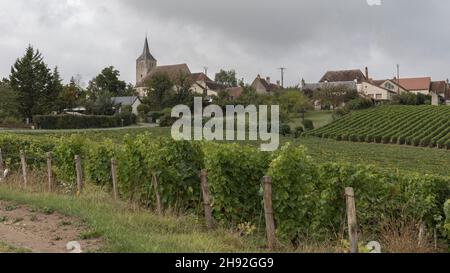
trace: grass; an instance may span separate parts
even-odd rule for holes
[[[333,120],[332,111],[313,111],[305,114],[305,119],[313,120],[314,128],[320,128],[332,122]],[[293,118],[289,125],[294,129],[302,124],[302,119],[300,118]]]
[[[200,253],[219,252],[259,252],[264,250],[264,239],[256,236],[247,238],[240,237],[234,232],[220,228],[214,231],[206,231],[202,223],[202,219],[192,215],[176,216],[167,215],[160,217],[140,208],[134,208],[125,203],[112,201],[108,195],[97,190],[89,190],[86,194],[79,198],[53,194],[22,192],[5,185],[0,185],[0,199],[14,202],[31,206],[36,210],[49,209],[71,216],[79,218],[90,228],[88,232],[81,234],[79,238],[96,238],[101,236],[106,245],[99,251],[118,253],[181,253],[190,252]],[[7,250],[5,246],[0,246],[0,251]],[[7,252],[16,252],[13,248]]]
[[[0,253],[29,253],[30,251],[24,248],[23,248],[12,246],[6,243],[0,241]]]

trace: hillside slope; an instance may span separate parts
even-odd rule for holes
[[[358,142],[373,142],[377,143],[409,145],[427,147],[437,147],[446,149],[450,149],[450,107],[446,106],[380,106],[371,109],[353,112],[330,124],[319,129],[309,132],[308,135],[339,140]]]

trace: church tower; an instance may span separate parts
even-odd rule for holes
[[[144,49],[142,54],[136,61],[136,84],[140,83],[150,72],[151,70],[157,66],[157,61],[152,55],[150,52],[149,47],[148,40],[146,36],[145,40]]]

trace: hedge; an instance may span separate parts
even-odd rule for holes
[[[34,124],[37,129],[76,129],[99,128],[109,128],[127,126],[137,123],[136,122],[137,117],[131,113],[122,113],[113,116],[91,115],[37,115],[33,117]]]

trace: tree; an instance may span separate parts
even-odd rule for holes
[[[314,109],[314,108],[309,99],[298,90],[290,90],[283,92],[279,97],[279,103],[283,109],[283,111],[287,111],[289,113],[301,114],[304,121],[305,117],[305,114],[309,111]]]
[[[215,81],[224,85],[228,87],[237,87],[238,85],[238,81],[236,77],[236,73],[235,70],[226,71],[224,70],[220,70],[220,72],[215,75]]]
[[[82,91],[78,85],[77,86],[76,80],[72,77],[69,84],[63,87],[63,88],[58,97],[58,109],[61,113],[64,109],[70,109],[75,108],[79,104],[82,97]]]
[[[8,81],[4,81],[0,83],[0,122],[1,122],[6,119],[11,118],[18,118],[19,114],[18,110],[19,106],[18,97],[15,91],[10,87]]]
[[[169,105],[170,98],[170,94],[174,85],[167,74],[156,74],[146,83],[148,91],[148,95],[143,99],[143,103],[149,105],[152,109],[159,110],[165,109],[167,105]]]
[[[60,94],[63,90],[63,86],[59,71],[58,72],[58,67],[55,67],[53,72],[50,76],[48,86],[48,90],[46,95],[40,98],[39,103],[43,109],[44,113],[49,113],[53,111],[55,111],[59,109],[59,103],[58,99],[60,96]]]
[[[55,80],[47,66],[44,62],[41,53],[30,45],[26,50],[25,55],[21,58],[17,59],[11,69],[11,73],[9,79],[11,88],[17,93],[19,104],[18,110],[23,117],[31,119],[33,115],[40,114],[47,114],[52,109],[53,105],[46,105],[50,102],[46,98],[48,97],[53,98],[56,91]],[[55,76],[59,78],[59,75]]]
[[[169,106],[173,106],[181,104],[192,106],[194,101],[194,96],[191,89],[193,83],[190,76],[182,73],[180,73],[176,78],[174,84],[175,89],[172,95],[170,101],[171,101],[171,105]],[[169,95],[170,97],[170,93],[169,91]]]
[[[111,115],[115,114],[117,107],[112,100],[112,95],[110,92],[106,91],[101,91],[101,92],[97,94],[95,98],[90,98],[86,103],[86,108],[88,113],[95,115]]]
[[[358,94],[356,90],[349,89],[349,88],[343,85],[329,85],[315,91],[313,96],[315,100],[317,100],[323,105],[331,105],[335,109],[336,109],[343,104],[358,97]]]
[[[112,66],[103,69],[100,74],[90,81],[87,90],[90,97],[95,97],[101,94],[105,94],[105,92],[111,93],[112,96],[130,96],[134,94],[130,90],[129,86],[125,83],[127,82],[119,80],[120,72]]]

